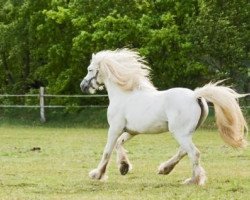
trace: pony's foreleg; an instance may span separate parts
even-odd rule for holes
[[[161,164],[158,169],[158,174],[162,174],[166,175],[170,173],[174,168],[176,164],[178,164],[179,161],[186,155],[187,155],[187,153],[181,146],[180,148],[176,154],[171,158],[167,161]]]
[[[193,172],[192,177],[185,180],[184,183],[185,184],[191,184],[204,185],[206,180],[206,176],[205,171],[200,164],[200,153],[199,151],[193,143],[191,134],[187,134],[189,135],[175,135],[176,140],[178,141],[181,146],[187,153],[192,163]]]
[[[103,153],[102,158],[97,168],[93,170],[89,173],[89,176],[93,179],[106,179],[107,177],[106,175],[105,177],[106,168],[110,158],[111,154],[119,136],[120,136],[121,133],[122,132],[115,129],[110,128],[108,133],[108,137],[106,145]]]
[[[126,175],[132,168],[132,166],[127,156],[127,154],[126,150],[123,146],[123,145],[125,142],[133,137],[134,136],[126,132],[125,132],[118,138],[116,146],[117,156],[117,160],[118,168],[121,174],[122,175]]]

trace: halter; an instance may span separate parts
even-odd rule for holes
[[[94,75],[96,76],[94,76],[88,80],[88,85],[90,88],[97,89],[95,88],[94,87],[92,83],[92,80],[96,80],[95,81],[98,87],[102,85],[102,84],[97,81],[97,77],[99,73],[99,70],[97,70],[96,74]]]

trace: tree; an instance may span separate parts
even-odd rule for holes
[[[105,49],[115,49],[124,47],[135,48],[145,57],[153,70],[152,80],[159,89],[165,89],[179,86],[193,88],[200,86],[210,81],[229,78],[228,83],[233,83],[239,91],[247,92],[249,80],[248,71],[250,61],[249,56],[250,38],[248,21],[249,17],[250,4],[245,0],[220,1],[222,0],[212,1],[197,0],[185,1],[159,0],[155,1],[147,0],[133,0],[125,2],[121,0],[46,0],[42,1],[24,0],[1,0],[0,6],[0,93],[28,93],[41,86],[45,86],[48,93],[60,93],[69,94],[80,93],[79,84],[85,73],[92,53]]]

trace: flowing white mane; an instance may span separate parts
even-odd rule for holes
[[[156,89],[151,82],[150,77],[150,72],[151,68],[147,64],[143,57],[140,56],[138,52],[132,50],[126,49],[118,49],[114,51],[107,50],[99,52],[92,57],[92,62],[100,66],[100,72],[106,77],[113,82],[117,84],[123,89],[127,91],[131,91],[135,89],[147,89],[156,90]]]

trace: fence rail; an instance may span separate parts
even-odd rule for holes
[[[101,97],[106,97],[109,95],[55,95],[49,94],[45,94],[43,95],[41,96],[47,97],[62,97],[77,98],[86,98]],[[18,95],[8,94],[0,94],[0,97],[39,97],[42,95],[36,94],[22,94]]]
[[[13,97],[35,97],[39,98],[39,105],[1,105],[0,103],[0,108],[40,108],[40,118],[41,122],[46,122],[45,112],[45,108],[104,108],[108,106],[106,105],[85,105],[81,106],[77,105],[66,105],[68,106],[62,105],[45,105],[45,97],[52,98],[93,98],[108,97],[108,95],[61,95],[45,94],[44,87],[41,87],[39,91],[39,94],[21,94],[17,95],[11,94],[0,94],[0,98]]]
[[[16,95],[12,94],[0,94],[0,98],[13,97],[35,97],[39,98],[39,105],[1,105],[0,103],[0,108],[40,108],[40,118],[41,122],[45,122],[46,121],[45,114],[45,108],[104,108],[108,106],[106,105],[81,105],[83,106],[75,105],[66,105],[68,106],[62,105],[45,105],[45,97],[52,98],[93,98],[108,97],[108,95],[104,94],[106,95],[61,95],[45,94],[44,88],[42,86],[39,91],[40,91],[39,94],[20,94]],[[250,106],[243,106],[248,109],[250,108]]]
[[[73,108],[104,108],[108,106],[106,105],[82,105],[84,106],[72,105],[67,106],[59,105],[45,105],[44,108],[70,108],[68,107]],[[40,106],[38,105],[1,105],[0,103],[0,108],[40,108]]]

